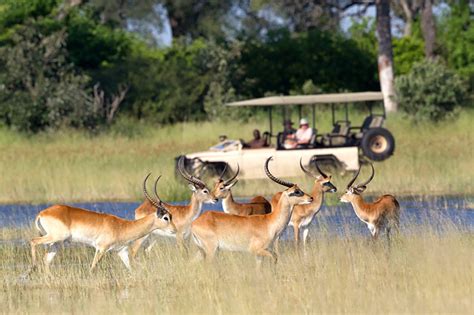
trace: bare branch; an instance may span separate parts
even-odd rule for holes
[[[109,110],[107,114],[107,123],[111,123],[114,117],[114,116],[120,105],[123,101],[129,89],[129,85],[121,85],[123,86],[119,86],[119,88],[118,95],[113,95]]]
[[[111,123],[119,107],[123,101],[129,89],[129,85],[119,85],[117,94],[112,94],[111,101],[107,101],[105,97],[105,92],[100,88],[100,84],[98,83],[93,86],[93,92],[94,112],[101,112],[106,121],[107,125]]]

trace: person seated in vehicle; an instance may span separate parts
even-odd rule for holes
[[[268,136],[265,135],[265,133],[264,133],[264,137],[261,137],[260,131],[257,129],[256,128],[253,132],[253,137],[254,137],[251,141],[244,143],[243,142],[243,147],[246,148],[250,148],[252,149],[257,148],[268,147]]]
[[[285,119],[283,123],[284,129],[282,133],[282,134],[283,141],[290,138],[294,135],[296,131],[292,126],[293,126],[293,122],[289,119]]]
[[[307,120],[308,119],[302,118],[300,121],[300,125],[298,130],[293,134],[287,136],[283,146],[287,149],[297,148],[299,146],[304,146],[310,144],[311,139],[313,135],[313,129],[309,128],[309,124]]]

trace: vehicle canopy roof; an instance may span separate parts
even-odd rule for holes
[[[379,101],[383,100],[383,96],[381,92],[357,92],[355,93],[341,93],[327,94],[305,95],[283,96],[273,96],[253,99],[242,101],[233,102],[225,104],[227,106],[268,106],[291,105],[318,104],[326,104],[362,102],[371,101]]]

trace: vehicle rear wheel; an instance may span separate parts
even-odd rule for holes
[[[377,161],[381,161],[386,159],[392,155],[394,151],[395,147],[395,141],[393,136],[387,129],[381,128],[372,128],[365,132],[362,139],[361,143],[361,147],[363,152],[365,156],[372,160]]]

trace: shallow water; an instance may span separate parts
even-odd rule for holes
[[[401,231],[408,231],[407,226],[420,225],[431,227],[434,231],[442,231],[447,228],[453,228],[468,232],[474,232],[474,205],[473,198],[443,197],[412,197],[399,200],[401,207]],[[356,216],[350,204],[341,204],[334,206],[328,206],[324,205],[313,221],[311,229],[337,235],[343,235],[349,233],[368,234],[367,227]],[[49,205],[45,204],[33,205],[26,204],[22,205],[0,205],[0,228],[11,227],[25,227],[33,223],[35,216]],[[99,212],[108,213],[129,219],[133,219],[135,209],[140,203],[126,202],[101,202],[97,203],[72,203],[71,205]],[[223,209],[220,203],[214,205],[204,204],[203,211]],[[286,231],[283,237],[287,237],[290,232]]]

